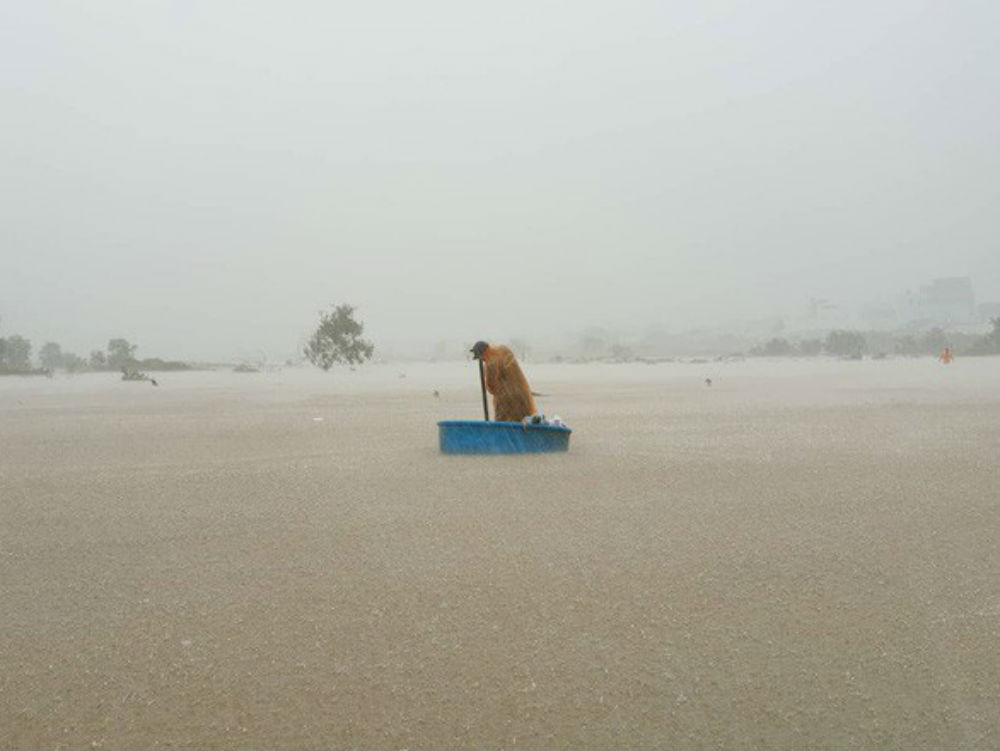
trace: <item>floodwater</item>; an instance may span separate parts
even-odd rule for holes
[[[480,400],[474,363],[369,366],[353,371],[162,373],[158,385],[122,382],[113,374],[0,381],[0,748],[459,748],[986,748],[1000,744],[1000,358],[959,359],[949,367],[925,358],[854,362],[826,360],[524,366],[543,410],[574,427],[569,454],[502,457],[442,456],[437,451],[436,420],[478,417]]]

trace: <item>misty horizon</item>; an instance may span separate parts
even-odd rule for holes
[[[656,3],[520,5],[486,9],[446,3],[354,7],[133,4],[109,2],[94,6],[12,4],[0,11],[0,111],[7,135],[0,150],[5,189],[0,260],[0,336],[15,333],[85,355],[118,336],[140,345],[140,355],[209,361],[262,352],[279,361],[298,353],[322,310],[332,303],[354,304],[377,353],[428,351],[436,342],[515,337],[553,341],[597,325],[613,330],[724,328],[755,319],[800,317],[811,298],[830,299],[849,316],[866,306],[892,306],[903,293],[941,277],[970,277],[978,301],[1000,301],[999,229],[991,211],[1000,199],[999,54],[993,39],[1000,9],[988,4],[891,2],[872,7],[791,3],[663,7]]]

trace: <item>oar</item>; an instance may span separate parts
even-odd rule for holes
[[[484,368],[482,356],[488,348],[488,343],[479,340],[470,351],[474,353],[474,358],[478,360],[484,416],[485,422],[490,420],[489,415],[486,391]]]

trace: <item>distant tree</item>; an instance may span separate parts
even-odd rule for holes
[[[53,342],[47,342],[41,348],[38,355],[39,361],[42,367],[47,370],[51,371],[62,366],[63,362],[63,355],[60,344]]]
[[[192,367],[183,361],[166,361],[160,358],[146,358],[140,361],[133,361],[133,365],[147,370],[162,371],[167,371],[188,370]]]
[[[604,357],[608,352],[611,340],[611,336],[608,331],[600,327],[590,327],[582,333],[580,341],[579,349],[582,354],[584,359],[593,359]]]
[[[85,370],[88,364],[87,360],[71,352],[63,352],[60,364],[62,368],[69,372],[75,372]]]
[[[759,349],[758,353],[764,356],[786,356],[794,353],[794,347],[784,338],[775,337],[771,339]]]
[[[895,339],[894,346],[894,350],[897,355],[915,355],[919,354],[920,350],[919,346],[915,338],[911,335],[904,335]]]
[[[119,338],[109,340],[107,351],[107,362],[109,367],[113,369],[118,369],[128,365],[134,361],[134,354],[137,349],[137,345],[130,344],[126,339]]]
[[[312,363],[327,371],[336,363],[359,364],[371,358],[374,350],[373,344],[361,338],[364,324],[354,319],[354,307],[347,304],[333,306],[332,312],[326,313],[320,312],[320,323],[304,350],[304,354]]]
[[[859,357],[867,350],[867,344],[864,335],[857,331],[835,330],[829,333],[825,340],[824,347],[829,354],[845,357]]]
[[[923,353],[928,354],[938,354],[949,344],[947,335],[941,327],[936,327],[927,331],[920,339],[920,346]]]
[[[1000,316],[989,319],[993,329],[986,337],[987,344],[992,346],[993,351],[1000,352]]]
[[[27,372],[31,370],[31,351],[32,347],[30,341],[18,335],[11,335],[4,340],[3,359],[0,363],[0,369],[9,372]]]
[[[90,367],[95,370],[103,370],[108,367],[107,358],[104,352],[100,350],[93,350],[90,354],[89,361]]]
[[[805,356],[817,356],[822,352],[823,342],[818,339],[810,339],[806,340],[802,340],[798,345],[798,348],[801,354]]]
[[[614,342],[611,346],[610,351],[611,357],[615,360],[621,362],[627,362],[632,361],[635,357],[634,350],[629,345],[618,342]]]
[[[992,331],[975,339],[968,351],[972,354],[1000,354],[1000,317],[990,318],[990,322],[993,327]]]

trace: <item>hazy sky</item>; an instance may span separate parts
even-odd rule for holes
[[[290,356],[329,302],[354,302],[376,344],[560,334],[600,323],[640,329],[655,322],[676,330],[758,316],[801,313],[810,296],[829,297],[846,306],[893,301],[902,290],[944,275],[972,275],[978,300],[1000,300],[1000,2],[978,2],[503,2],[18,2],[0,4],[0,335],[21,332],[39,345],[51,338],[82,354],[120,335],[140,343],[139,356],[226,358],[261,349],[274,359]]]

